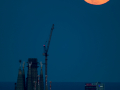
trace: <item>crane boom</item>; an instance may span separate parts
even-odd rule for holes
[[[52,32],[54,28],[54,24],[53,23],[51,30],[49,39],[46,52],[48,52],[49,47],[52,34]]]
[[[52,32],[54,28],[54,24],[53,23],[51,30],[49,39],[47,47],[47,49],[45,45],[43,45],[44,47],[44,51],[43,55],[45,56],[45,64],[44,62],[45,66],[45,77],[46,75],[45,79],[45,83],[46,87],[45,85],[45,90],[47,90],[47,58],[48,54],[47,54],[49,47],[52,34]]]

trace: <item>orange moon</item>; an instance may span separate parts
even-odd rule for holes
[[[110,0],[83,0],[86,2],[90,4],[97,5],[101,5],[106,3]]]

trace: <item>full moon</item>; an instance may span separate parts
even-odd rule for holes
[[[83,0],[86,2],[90,4],[97,5],[101,5],[106,3],[110,0]]]

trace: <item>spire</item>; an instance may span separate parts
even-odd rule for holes
[[[33,90],[32,83],[33,83],[32,80],[31,69],[32,62],[30,63],[29,61],[28,64],[29,65],[28,68],[29,66],[27,77],[27,88],[26,86],[27,90]]]
[[[24,68],[25,62],[23,62],[23,70]]]
[[[42,70],[42,65],[43,65],[41,61],[40,63],[41,67]]]
[[[21,60],[19,60],[20,64],[20,66],[18,74],[17,83],[16,90],[24,90],[23,77],[21,67]]]
[[[37,70],[38,66],[36,65],[38,65],[37,58],[28,58],[28,63],[27,61],[28,65],[27,67],[28,67],[27,80],[27,86],[26,84],[27,88],[26,86],[27,90],[33,90],[34,88],[34,83],[32,82],[36,81],[36,84],[37,82],[38,79],[37,76],[38,75]],[[37,83],[36,85],[36,90],[38,90],[37,87],[38,89],[38,84]]]
[[[32,63],[33,62],[29,63],[29,68],[31,68]]]
[[[28,80],[26,77],[25,89],[26,90],[27,90],[27,86]]]
[[[40,76],[40,90],[44,90],[44,86],[43,75],[42,66],[42,62],[40,62],[41,67]]]
[[[29,64],[28,69],[32,70],[31,71],[31,79],[32,87],[31,85],[32,89],[33,90],[34,86],[34,83],[32,82],[36,81],[37,82],[38,79],[37,78],[38,72],[37,71],[38,65],[37,58],[28,58],[28,63],[29,61],[28,66]],[[38,88],[36,83],[36,89]],[[28,90],[29,90],[29,89],[28,88]]]
[[[25,62],[23,62],[23,70],[22,75],[23,73],[23,78],[24,90],[25,90],[25,73],[24,68]]]

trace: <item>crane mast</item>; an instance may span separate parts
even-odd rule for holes
[[[45,64],[44,62],[45,66],[45,90],[47,90],[47,58],[48,54],[47,54],[49,47],[52,34],[52,32],[54,28],[54,24],[53,23],[51,30],[49,39],[47,47],[47,49],[45,45],[43,45],[44,47],[44,51],[43,55],[45,56]]]

